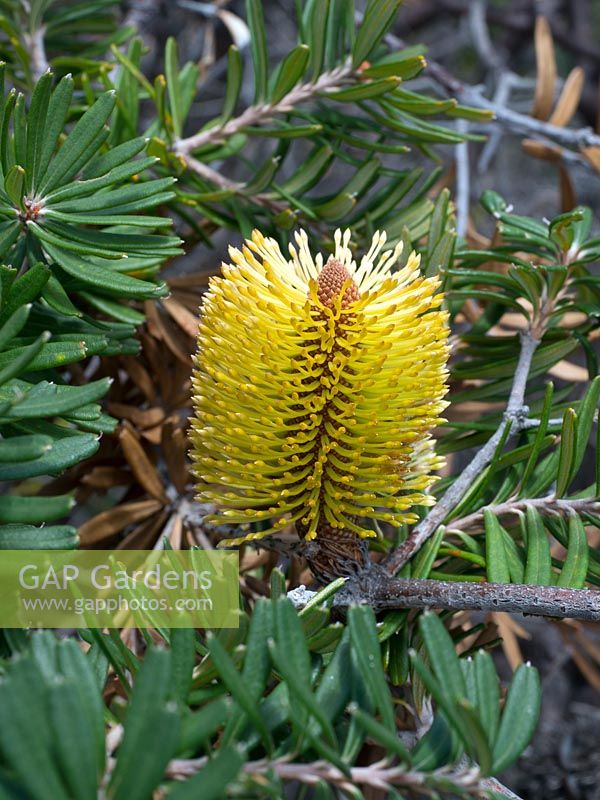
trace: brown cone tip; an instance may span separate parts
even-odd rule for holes
[[[343,264],[331,255],[327,262],[319,274],[317,281],[318,285],[317,295],[322,304],[330,308],[340,293],[344,283],[351,279],[351,275]],[[346,308],[352,303],[359,299],[360,293],[356,284],[352,281],[345,291],[342,302],[342,307]]]

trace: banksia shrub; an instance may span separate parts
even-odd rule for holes
[[[326,261],[320,253],[313,259],[305,232],[296,235],[297,248],[290,244],[288,260],[275,241],[255,231],[242,250],[230,249],[232,263],[222,265],[222,276],[212,280],[202,305],[194,380],[195,419],[192,424],[193,457],[202,500],[217,504],[217,520],[240,524],[262,523],[259,528],[226,543],[235,544],[274,533],[294,522],[301,536],[313,540],[326,528],[331,536],[339,529],[367,537],[374,534],[365,521],[370,517],[397,525],[417,520],[412,506],[432,503],[428,491],[441,460],[434,453],[430,434],[446,404],[447,318],[437,277],[424,278],[419,271],[419,256],[412,252],[403,268],[393,271],[402,249],[384,250],[386,233],[376,233],[367,254],[355,261],[350,245],[350,231],[335,233],[335,251]]]

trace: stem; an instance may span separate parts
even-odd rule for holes
[[[435,61],[428,61],[425,73],[449,95],[454,97],[462,103],[492,112],[494,116],[494,121],[508,129],[535,138],[549,140],[570,149],[579,150],[590,147],[600,147],[600,136],[589,127],[574,129],[560,127],[509,109],[486,98],[479,89],[464,83]],[[405,42],[393,34],[386,34],[385,42],[394,49],[401,49],[406,46]]]
[[[414,555],[444,520],[448,514],[458,503],[481,472],[491,461],[498,445],[504,436],[507,426],[512,425],[509,435],[520,430],[526,415],[524,400],[529,372],[535,351],[541,339],[542,332],[528,331],[522,335],[520,353],[504,417],[499,427],[468,465],[452,484],[427,516],[412,531],[404,543],[390,554],[385,565],[388,572],[393,575]]]
[[[415,609],[437,608],[453,610],[465,610],[513,612],[548,617],[577,619],[589,621],[600,621],[600,591],[591,589],[573,589],[548,586],[462,582],[431,580],[387,578],[379,570],[372,577],[365,575],[364,580],[349,584],[337,595],[335,605],[345,606],[358,601],[367,603],[377,610],[384,610],[408,608]]]
[[[557,514],[582,513],[586,512],[592,514],[600,513],[600,501],[595,499],[587,498],[566,499],[556,498],[553,494],[542,498],[510,500],[500,504],[490,504],[471,514],[448,523],[448,531],[457,530],[469,530],[476,526],[482,525],[484,517],[484,510],[491,510],[495,516],[510,515],[518,515],[526,511],[527,507],[534,507],[543,512]]]
[[[317,94],[334,90],[354,82],[354,73],[349,64],[322,74],[316,81],[297,85],[277,103],[270,103],[250,106],[238,117],[184,139],[177,140],[173,145],[173,149],[176,153],[185,157],[190,153],[206,145],[221,143],[246,127],[259,125],[270,121],[278,114],[290,112],[298,105],[312,98]]]
[[[49,70],[49,64],[47,60],[45,49],[44,37],[46,29],[45,26],[41,26],[35,30],[24,34],[24,38],[30,50],[31,64],[34,81],[36,81]]]

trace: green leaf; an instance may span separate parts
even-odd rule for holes
[[[212,759],[195,775],[185,782],[174,784],[169,794],[169,800],[209,800],[222,800],[225,792],[233,784],[245,761],[244,754],[239,750],[233,747],[227,747],[219,750],[216,756]]]
[[[23,167],[19,165],[14,165],[8,172],[4,180],[4,188],[9,198],[16,207],[21,207],[24,190],[25,180],[25,171]]]
[[[539,715],[541,690],[538,672],[529,665],[520,665],[517,669],[510,686],[493,752],[493,773],[497,774],[512,764],[522,753],[532,737]]]
[[[377,80],[366,81],[355,86],[325,93],[327,97],[340,102],[355,102],[372,98],[392,91],[400,84],[400,79],[396,77],[388,77]]]
[[[571,478],[573,478],[579,469],[584,459],[593,425],[594,417],[598,409],[598,405],[600,401],[600,376],[597,376],[591,383],[578,409],[576,443],[571,472]]]
[[[580,589],[585,586],[589,560],[589,551],[585,527],[578,515],[571,514],[569,518],[569,529],[567,555],[557,582],[558,587]]]
[[[310,9],[310,17],[308,24],[310,38],[309,40],[311,55],[312,79],[314,81],[318,78],[322,70],[325,53],[326,42],[328,23],[330,16],[330,12],[331,0],[320,0],[314,3]]]
[[[72,98],[74,83],[71,75],[66,75],[59,82],[50,99],[46,117],[46,121],[41,138],[36,134],[36,140],[41,145],[40,156],[36,158],[35,179],[37,187],[46,175],[49,164],[63,129]]]
[[[527,557],[524,580],[526,584],[548,586],[552,585],[551,553],[548,537],[545,531],[542,519],[538,511],[529,505],[526,512],[527,548]]]
[[[536,431],[533,446],[524,471],[520,483],[520,490],[519,497],[522,497],[526,489],[529,479],[533,472],[542,449],[552,408],[553,388],[553,384],[549,382],[546,386],[543,405],[540,417],[540,423]]]
[[[390,692],[383,669],[380,645],[377,636],[374,613],[370,607],[364,606],[354,606],[349,609],[348,616],[348,624],[352,646],[364,681],[371,693],[381,716],[384,726],[391,731],[395,731],[395,716]]]
[[[5,494],[0,497],[0,523],[19,523],[42,524],[66,516],[76,503],[72,494],[62,495],[54,497],[30,497]]]
[[[27,172],[29,192],[34,192],[39,179],[40,165],[46,133],[46,123],[52,85],[52,75],[48,70],[38,81],[33,92],[28,115],[27,130],[26,160],[25,165]]]
[[[262,0],[246,0],[246,16],[250,32],[250,45],[254,70],[255,88],[255,104],[267,99],[268,84],[268,57],[266,41],[266,29],[263,11]]]
[[[0,549],[17,550],[42,549],[49,550],[74,549],[78,544],[77,530],[73,527],[65,525],[36,527],[23,524],[9,524],[0,526]]]
[[[53,441],[49,436],[39,435],[24,435],[0,439],[0,465],[13,462],[25,462],[40,458],[48,452],[52,448]]]
[[[490,654],[480,649],[474,658],[476,695],[478,712],[483,726],[487,734],[488,741],[493,744],[495,740],[499,722],[500,692],[499,682],[493,660]]]
[[[20,403],[6,414],[8,418],[13,417],[21,419],[32,418],[49,417],[62,414],[98,400],[104,396],[112,383],[112,379],[106,378],[80,386],[63,386],[41,381],[34,386]]]
[[[121,298],[128,297],[142,299],[165,296],[169,293],[166,284],[162,283],[157,285],[111,271],[108,266],[104,268],[97,265],[98,261],[93,262],[82,258],[78,258],[45,241],[44,247],[51,259],[60,265],[71,276],[78,279],[81,283],[94,289],[102,294],[116,295]]]
[[[49,714],[54,736],[56,762],[71,797],[93,797],[97,790],[98,778],[96,764],[96,743],[95,732],[90,729],[85,709],[78,694],[76,681],[56,676],[49,690]]]
[[[393,23],[402,0],[369,0],[364,14],[363,21],[358,31],[352,52],[352,64],[354,68],[359,67],[371,54],[377,47],[385,34]]]
[[[26,371],[27,367],[31,369],[35,367],[35,360],[42,350],[51,335],[47,332],[43,332],[30,346],[16,348],[0,353],[0,386],[16,376]]]
[[[222,680],[254,726],[260,735],[266,750],[271,752],[273,747],[270,735],[258,711],[255,699],[245,684],[234,663],[216,636],[210,635],[207,641],[207,645],[214,664]]]
[[[79,434],[54,441],[52,448],[41,457],[18,463],[0,463],[0,480],[20,480],[41,475],[56,475],[68,468],[89,457],[97,451],[99,444],[97,436],[90,434]]]
[[[0,328],[0,351],[4,349],[9,342],[18,335],[23,328],[28,319],[31,308],[31,304],[27,303],[20,306],[7,318]]]
[[[572,469],[574,462],[576,447],[577,423],[577,416],[575,412],[572,408],[568,408],[564,414],[561,432],[561,437],[559,453],[558,470],[556,480],[556,488],[555,493],[557,497],[562,497],[566,491],[572,477]]]
[[[221,122],[225,124],[233,115],[237,105],[242,85],[243,71],[242,59],[239,49],[234,45],[230,45],[228,52],[228,63],[226,85],[226,91],[220,118]]]
[[[216,731],[228,722],[232,705],[230,698],[223,697],[211,702],[198,711],[183,716],[178,752],[195,752],[202,745],[210,741]]]
[[[177,43],[175,37],[168,37],[165,52],[165,70],[167,85],[167,90],[174,132],[177,137],[181,137],[184,119],[183,118],[181,100],[178,82],[179,72],[179,61]]]
[[[67,138],[49,168],[47,173],[40,186],[39,192],[43,195],[50,192],[64,181],[69,180],[76,169],[81,159],[88,151],[90,147],[97,139],[114,108],[115,102],[115,94],[113,90],[101,95],[91,108],[84,113]]]
[[[431,612],[427,612],[422,615],[419,625],[433,670],[438,678],[442,683],[445,692],[452,701],[467,697],[466,687],[464,679],[451,637],[437,615]]]
[[[492,511],[485,509],[484,514],[486,541],[486,570],[488,581],[495,583],[510,583],[510,573],[504,545],[504,536],[505,532]]]
[[[310,54],[310,49],[306,44],[301,44],[296,47],[286,56],[281,65],[277,79],[271,95],[271,103],[275,104],[280,102],[288,93],[302,78],[306,70]]]

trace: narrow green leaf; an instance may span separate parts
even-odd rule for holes
[[[58,186],[79,162],[83,155],[87,153],[90,147],[97,139],[114,108],[115,102],[115,95],[113,90],[101,95],[91,108],[85,112],[69,135],[51,164],[40,186],[39,190],[42,195],[48,193]]]
[[[260,735],[266,749],[271,752],[273,747],[270,735],[258,711],[255,699],[245,685],[243,680],[234,663],[216,636],[212,635],[208,637],[207,645],[213,662],[221,678],[236,701],[244,711]]]
[[[568,408],[564,414],[561,435],[559,454],[558,470],[556,480],[556,488],[555,493],[557,497],[562,497],[566,491],[571,480],[576,450],[577,424],[577,416],[575,412],[572,408]]]
[[[528,665],[520,665],[517,669],[510,686],[493,752],[493,774],[501,772],[509,766],[520,756],[531,739],[539,716],[541,691],[539,676],[536,670]]]
[[[550,381],[546,386],[543,405],[540,417],[540,423],[536,431],[533,447],[528,460],[520,482],[520,490],[519,497],[522,497],[527,485],[535,467],[541,451],[546,433],[552,407],[553,385]]]
[[[211,760],[195,775],[185,782],[176,784],[169,793],[169,800],[209,800],[222,800],[226,790],[232,786],[245,761],[244,754],[239,750],[233,747],[228,747],[219,750],[216,756]]]
[[[286,56],[281,65],[277,79],[271,95],[271,103],[275,104],[280,102],[288,93],[302,78],[306,70],[310,54],[310,49],[306,44],[301,44],[296,47]]]
[[[111,271],[108,267],[102,268],[91,262],[74,256],[46,242],[44,247],[51,259],[60,265],[71,276],[78,279],[81,283],[94,289],[102,294],[116,295],[121,298],[128,297],[142,299],[165,296],[168,292],[165,284],[154,284]]]
[[[576,444],[571,471],[571,479],[573,479],[582,463],[587,450],[594,419],[600,400],[600,376],[597,376],[591,383],[578,409]]]
[[[266,100],[268,85],[268,57],[266,41],[266,29],[263,11],[262,0],[246,0],[246,16],[250,32],[250,44],[254,71],[255,87],[255,95],[254,99],[256,103]]]
[[[27,171],[28,183],[28,191],[34,192],[39,178],[40,166],[46,132],[47,117],[52,85],[52,75],[48,70],[38,81],[33,92],[27,122],[27,141],[25,166]]]
[[[558,587],[580,589],[585,586],[589,560],[589,551],[586,530],[579,516],[572,514],[569,518],[569,529],[567,555],[557,582]]]
[[[78,543],[77,531],[74,527],[65,525],[36,527],[31,525],[21,524],[9,524],[0,526],[0,549],[19,550],[39,549],[50,550],[73,549],[77,547]]]
[[[51,449],[42,456],[38,458],[16,463],[0,463],[0,480],[19,480],[40,475],[55,475],[89,457],[97,451],[99,444],[97,436],[90,434],[79,434],[75,436],[70,436],[55,441]]]
[[[504,531],[493,512],[488,509],[484,509],[484,516],[486,539],[486,570],[488,581],[495,583],[510,583],[510,571],[504,545]]]
[[[36,186],[40,185],[47,172],[51,158],[55,150],[61,133],[63,129],[72,98],[74,83],[72,77],[68,74],[60,80],[50,99],[46,117],[47,122],[44,127],[39,157],[36,161]]]
[[[444,690],[453,701],[466,697],[466,686],[452,639],[438,616],[431,612],[427,612],[422,615],[419,625],[432,667],[437,677],[443,684]]]
[[[535,508],[528,506],[526,514],[527,546],[527,557],[524,580],[526,584],[548,586],[552,584],[551,554],[549,540],[545,530],[541,516]]]
[[[475,682],[478,710],[482,725],[487,734],[488,741],[493,745],[497,732],[499,720],[500,698],[500,686],[493,660],[489,653],[479,649],[474,658],[475,674]]]
[[[75,502],[72,494],[62,495],[54,497],[30,497],[5,494],[0,497],[0,523],[18,523],[41,524],[66,516],[74,506]]]
[[[16,436],[8,438],[5,437],[0,440],[0,464],[4,464],[14,462],[25,462],[40,458],[48,452],[52,448],[53,441],[50,437],[36,434],[37,435],[30,435]]]
[[[226,85],[226,91],[220,118],[222,123],[226,122],[232,117],[235,112],[241,89],[243,74],[243,66],[240,52],[235,45],[230,45],[228,52],[228,63]]]
[[[183,124],[183,118],[181,100],[178,83],[179,69],[179,59],[176,39],[170,36],[167,40],[165,52],[165,71],[167,86],[167,92],[173,125],[173,129],[177,138],[181,137]]]
[[[354,68],[359,67],[377,47],[385,34],[393,23],[402,0],[368,0],[362,23],[357,34],[352,53],[352,63]]]
[[[22,203],[25,183],[25,171],[23,167],[17,164],[12,167],[8,172],[4,180],[4,188],[8,196],[15,207],[20,208]]]
[[[374,613],[371,608],[366,606],[354,606],[349,609],[348,618],[348,623],[352,645],[362,677],[372,694],[383,721],[384,726],[391,731],[395,731],[395,716],[390,692],[383,669],[380,645],[377,636]]]

